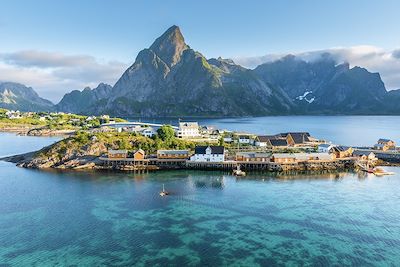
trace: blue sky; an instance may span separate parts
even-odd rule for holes
[[[102,81],[113,83],[127,66],[131,64],[140,50],[151,45],[152,41],[173,24],[180,26],[188,44],[208,57],[218,57],[233,58],[244,64],[253,65],[245,58],[290,53],[299,53],[334,48],[353,48],[363,46],[369,48],[368,53],[376,51],[388,54],[393,50],[400,48],[400,29],[398,19],[400,1],[337,0],[333,1],[302,0],[250,1],[160,1],[101,1],[80,0],[60,1],[39,0],[31,1],[1,1],[0,31],[0,80],[11,80],[18,76],[14,72],[18,70],[27,78],[18,80],[34,87],[43,95],[54,100],[59,99],[64,92],[87,85],[93,86]],[[12,58],[13,53],[34,52],[37,58],[49,56],[62,63],[50,66],[22,64],[8,59]],[[91,61],[96,67],[88,74],[82,77],[71,69],[65,71],[64,57],[69,57],[69,63],[76,59],[86,59],[89,66]],[[381,71],[376,63],[366,65],[374,71]],[[395,87],[396,79],[388,78],[389,87]]]

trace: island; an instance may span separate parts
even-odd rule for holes
[[[119,118],[110,119],[106,114],[99,117],[59,113],[40,114],[36,113],[19,113],[2,110],[3,116],[0,120],[0,126],[8,125],[10,129],[29,129],[25,134],[32,135],[45,135],[69,132],[62,140],[34,152],[3,158],[4,160],[16,163],[19,167],[42,169],[82,169],[130,171],[172,169],[208,169],[282,172],[283,171],[299,171],[344,170],[355,169],[373,172],[375,165],[392,165],[400,163],[400,150],[392,140],[381,138],[373,147],[355,147],[332,144],[328,141],[313,137],[309,132],[290,132],[265,135],[232,131],[209,126],[202,126],[195,122],[179,122],[178,126],[141,122],[129,122]]]

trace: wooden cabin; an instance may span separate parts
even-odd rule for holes
[[[296,162],[296,158],[295,154],[287,153],[273,153],[271,157],[271,162],[280,163],[294,163]]]
[[[157,153],[157,158],[160,159],[188,159],[190,156],[190,151],[188,150],[158,150]]]
[[[117,159],[123,159],[128,157],[128,151],[126,150],[108,150],[107,154],[108,158]]]
[[[394,141],[389,139],[384,139],[382,138],[378,140],[377,144],[374,145],[374,149],[379,150],[386,151],[391,150],[395,150],[396,146],[395,142]]]
[[[130,158],[133,158],[135,160],[144,160],[145,158],[145,154],[144,150],[140,149],[137,150],[132,152],[130,156]]]
[[[252,152],[237,152],[236,155],[235,159],[236,161],[253,162],[270,162],[271,157],[271,153]]]
[[[329,152],[329,153],[334,154],[336,158],[343,158],[352,157],[354,152],[353,148],[349,147],[341,146],[333,146]]]

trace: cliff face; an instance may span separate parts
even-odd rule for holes
[[[191,49],[185,42],[179,28],[174,26],[169,29],[151,45],[149,49],[142,50],[138,55],[133,65],[128,68],[112,89],[109,99],[105,105],[98,105],[91,111],[97,113],[112,113],[116,115],[149,117],[154,116],[233,116],[260,115],[286,113],[290,110],[290,104],[287,95],[280,90],[269,86],[250,71],[241,67],[228,60],[218,59],[207,60],[202,54]]]
[[[56,105],[56,109],[59,111],[75,113],[86,113],[91,107],[91,106],[108,98],[112,88],[111,86],[103,83],[100,83],[96,88],[92,89],[88,87],[81,91],[75,90],[65,95],[60,102]]]
[[[50,111],[54,110],[54,105],[49,101],[40,97],[32,88],[18,83],[8,82],[0,83],[0,108],[4,108],[12,110],[29,111]]]
[[[349,68],[348,63],[338,64],[327,54],[318,60],[313,62],[307,62],[293,56],[287,56],[277,61],[260,65],[254,70],[265,82],[273,84],[280,88],[288,94],[295,105],[298,112],[309,114],[364,114],[385,113],[386,108],[384,102],[387,92],[379,74],[377,73],[370,73],[366,69],[358,67]]]

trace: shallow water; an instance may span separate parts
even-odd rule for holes
[[[257,173],[238,179],[224,172],[188,171],[164,171],[140,174],[103,172],[71,172],[41,171],[18,168],[10,163],[0,162],[0,265],[11,266],[66,266],[132,265],[163,266],[167,265],[218,266],[225,265],[248,266],[327,266],[331,265],[380,266],[397,266],[400,260],[400,168],[386,168],[397,173],[392,176],[378,177],[353,173],[328,173],[279,176]],[[58,138],[19,137],[9,134],[0,134],[0,156],[26,152],[54,142]],[[163,185],[172,193],[169,197],[161,198],[158,194]]]

